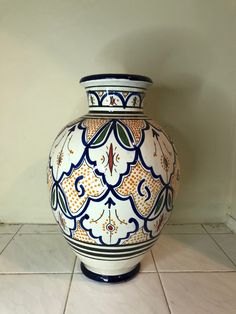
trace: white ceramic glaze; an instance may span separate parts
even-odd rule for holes
[[[59,134],[54,142],[50,153],[48,169],[48,184],[53,214],[60,226],[64,236],[72,248],[81,260],[90,271],[104,275],[119,275],[129,272],[140,262],[144,255],[156,241],[161,230],[167,221],[173,208],[173,201],[176,195],[179,183],[179,165],[176,151],[172,142],[160,125],[144,115],[143,110],[143,102],[146,89],[151,84],[151,80],[144,77],[124,75],[123,77],[101,75],[96,77],[89,77],[81,80],[86,90],[88,96],[89,110],[88,114],[68,124]]]

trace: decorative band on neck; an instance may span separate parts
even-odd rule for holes
[[[99,107],[103,109],[108,108],[116,108],[127,109],[132,110],[137,109],[139,110],[143,108],[143,101],[145,94],[144,92],[135,91],[131,91],[105,90],[88,90],[87,92],[89,107],[92,108],[97,108]]]

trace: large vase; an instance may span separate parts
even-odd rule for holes
[[[173,208],[173,202],[176,195],[179,183],[179,165],[175,148],[172,141],[159,124],[143,114],[143,103],[146,90],[152,83],[150,78],[138,75],[114,74],[102,74],[83,77],[80,82],[85,88],[88,99],[89,109],[88,113],[65,126],[55,139],[50,153],[47,178],[52,211],[66,240],[81,261],[81,269],[86,276],[99,281],[112,282],[129,279],[138,272],[140,261],[155,243]]]

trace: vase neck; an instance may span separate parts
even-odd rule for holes
[[[143,107],[145,92],[142,90],[128,88],[116,87],[111,88],[106,86],[102,88],[102,87],[90,89],[86,91],[87,93],[89,109],[91,111],[107,111],[109,112],[122,111],[143,112]]]
[[[138,81],[122,78],[103,78],[87,80],[85,81],[81,80],[81,84],[85,87],[88,99],[89,111],[90,112],[123,113],[142,113],[143,109],[144,99],[146,90],[150,82],[144,81]]]

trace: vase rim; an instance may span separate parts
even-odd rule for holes
[[[96,74],[85,76],[80,79],[80,83],[84,83],[90,81],[98,80],[102,80],[109,79],[109,80],[113,79],[117,80],[117,79],[134,81],[150,83],[151,84],[154,82],[149,77],[141,75],[133,74],[112,73],[105,73],[103,74]]]

